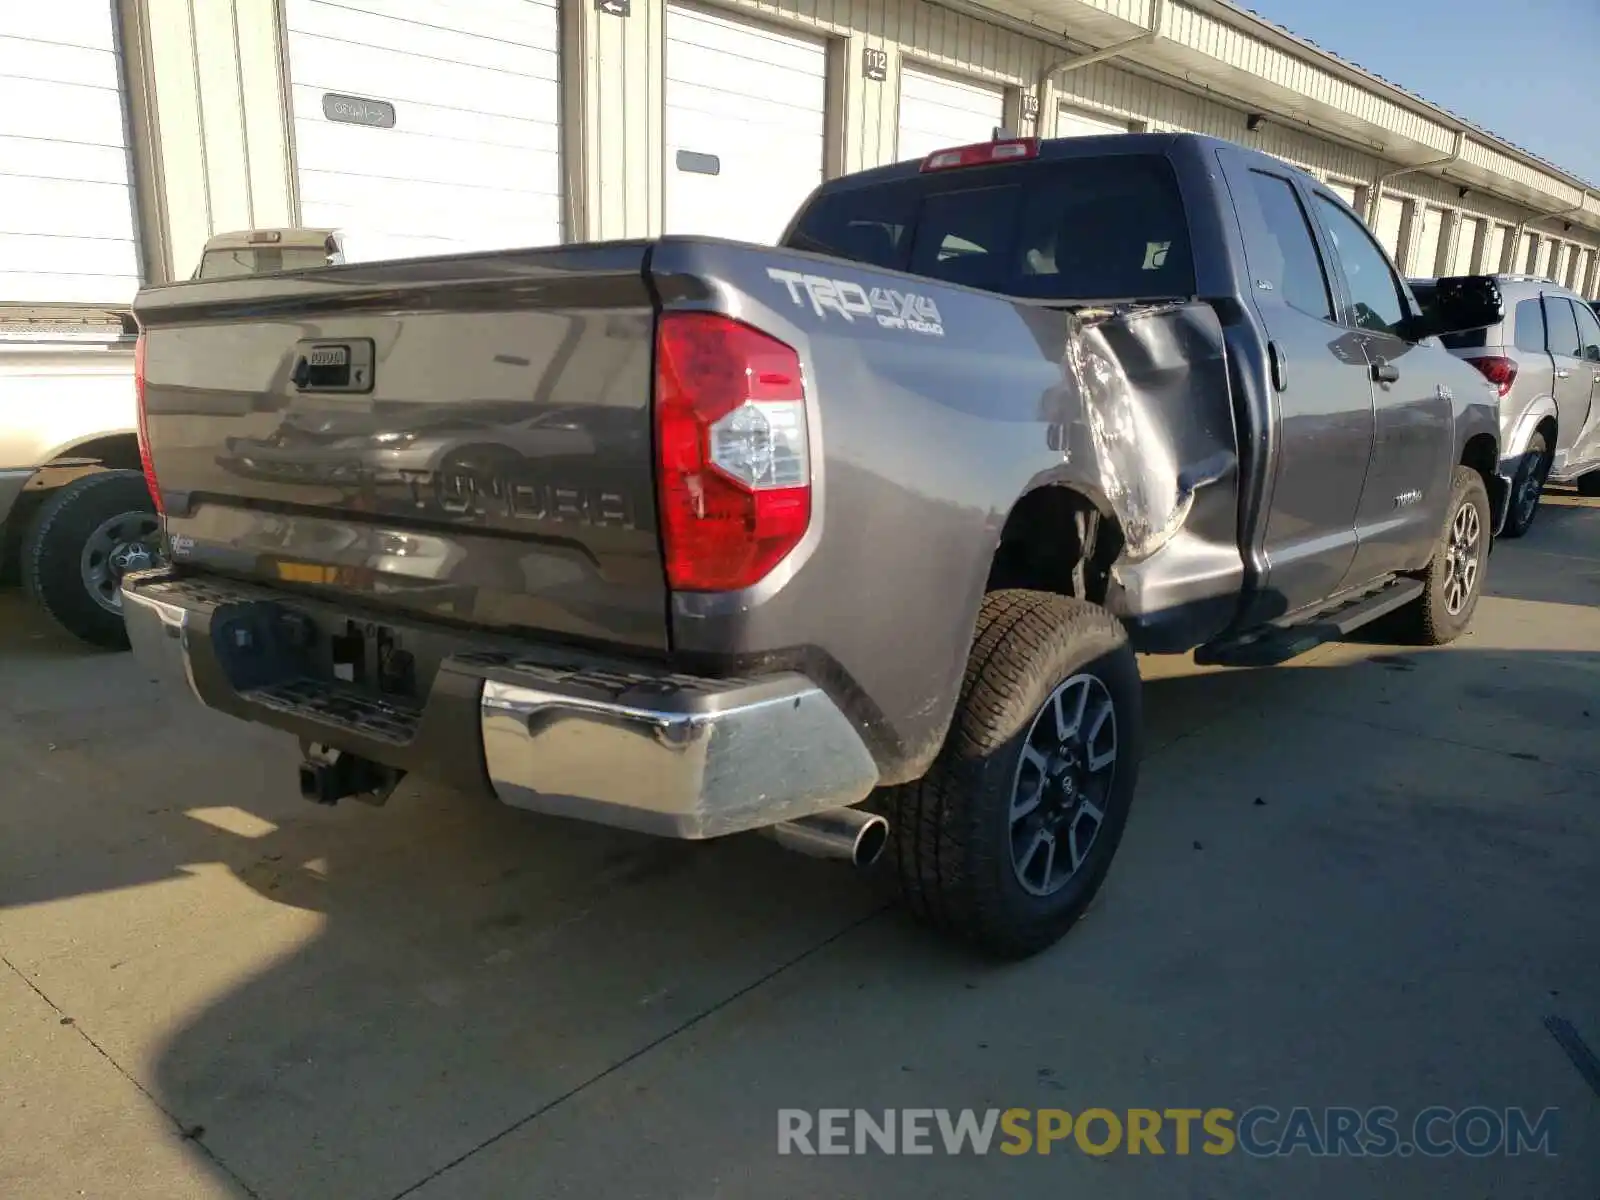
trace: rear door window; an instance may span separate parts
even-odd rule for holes
[[[1256,275],[1275,286],[1285,303],[1306,314],[1330,321],[1334,321],[1334,309],[1322,261],[1306,214],[1292,184],[1286,178],[1252,169],[1249,175],[1265,227],[1265,240],[1253,239],[1247,251],[1253,251],[1251,265]]]
[[[1566,297],[1546,295],[1544,299],[1548,349],[1552,354],[1572,358],[1582,357],[1577,325],[1571,302]]]
[[[1171,164],[1157,155],[1122,155],[951,170],[947,175],[924,175],[823,194],[805,208],[785,242],[788,246],[1023,297],[1045,299],[1092,299],[1180,297],[1194,294],[1194,266],[1186,217]]]
[[[1576,315],[1579,328],[1580,343],[1583,349],[1582,357],[1591,362],[1600,362],[1600,322],[1588,304],[1574,304],[1573,308]]]
[[[1544,354],[1547,350],[1543,312],[1539,299],[1530,299],[1517,302],[1514,317],[1515,330],[1514,337],[1515,345],[1520,350]]]

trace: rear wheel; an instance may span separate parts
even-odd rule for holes
[[[1021,958],[1041,951],[1062,937],[1095,898],[1120,842],[1135,788],[1142,743],[1142,703],[1137,665],[1119,621],[1087,602],[1042,592],[1006,589],[985,597],[958,705],[939,757],[924,779],[891,791],[892,856],[903,896],[917,918],[996,957]]]
[[[1600,497],[1600,471],[1594,471],[1579,478],[1576,482],[1576,487],[1580,494],[1586,497]]]
[[[1543,433],[1535,433],[1530,440],[1513,483],[1510,505],[1502,536],[1509,538],[1521,537],[1530,528],[1537,514],[1544,486],[1552,464],[1552,454]]]
[[[122,615],[120,585],[125,573],[158,565],[161,561],[161,526],[142,474],[130,471],[108,471],[87,476],[57,490],[39,509],[23,544],[21,570],[27,594],[67,630],[89,644],[124,650],[129,646]]]
[[[1481,477],[1468,467],[1456,467],[1452,479],[1452,491],[1445,524],[1432,559],[1423,576],[1424,594],[1404,611],[1405,632],[1412,640],[1428,645],[1442,645],[1454,641],[1468,628],[1482,591],[1490,548],[1492,521],[1487,491]]]

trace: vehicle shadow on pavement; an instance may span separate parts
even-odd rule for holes
[[[1600,957],[1593,934],[1600,655],[1461,647],[1425,653],[1351,644],[1327,664],[1153,677],[1146,695],[1152,745],[1129,833],[1105,894],[1063,945],[1029,964],[995,968],[941,945],[889,908],[884,881],[790,855],[758,837],[691,846],[544,819],[408,782],[386,808],[316,809],[297,798],[291,740],[196,711],[161,694],[130,660],[70,651],[0,596],[1,698],[0,941],[9,962],[155,1098],[227,1193],[242,1186],[261,1197],[424,1195],[835,1195],[869,1185],[873,1194],[969,1195],[998,1176],[965,1162],[936,1177],[893,1160],[777,1160],[772,1115],[782,1105],[1191,1103],[1281,1087],[1323,1102],[1526,1102],[1582,1104],[1582,1087],[1520,1008],[1557,992],[1591,998],[1575,1016],[1600,1035]],[[1344,1195],[1366,1175],[1295,1175],[1298,1196]],[[1129,1195],[1173,1195],[1175,1179],[1119,1165]],[[1260,1177],[1219,1168],[1207,1177],[1232,1196],[1262,1195]],[[1459,1162],[1430,1176],[1395,1176],[1397,1197],[1472,1168]],[[1338,1032],[1353,1015],[1368,1022],[1369,1044],[1351,1046]],[[1061,1165],[1025,1176],[1053,1194],[1064,1180]]]

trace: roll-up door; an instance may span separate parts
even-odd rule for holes
[[[1331,180],[1326,183],[1327,189],[1339,196],[1343,201],[1353,209],[1356,208],[1358,193],[1356,185]]]
[[[107,0],[51,0],[47,3],[0,0],[0,303],[121,305],[130,301],[139,283],[131,185],[111,3]]]
[[[1382,196],[1379,203],[1376,226],[1374,231],[1379,241],[1394,259],[1399,260],[1399,248],[1405,213],[1405,202],[1399,198],[1390,196]]]
[[[1440,241],[1445,213],[1440,209],[1424,205],[1422,212],[1421,227],[1413,241],[1408,268],[1409,273],[1415,276],[1432,276],[1436,273]]]
[[[991,140],[995,129],[1003,125],[1004,96],[1000,87],[938,73],[910,64],[902,64],[900,80],[897,155],[899,159],[921,158],[936,150]]]
[[[1127,122],[1121,122],[1099,115],[1063,106],[1058,111],[1055,137],[1077,137],[1127,133],[1129,129]]]
[[[559,30],[556,0],[286,0],[287,42],[301,224],[342,229],[346,257],[352,261],[555,244],[562,240],[562,184],[559,125]]]
[[[1506,253],[1507,241],[1512,231],[1510,227],[1502,224],[1493,224],[1489,231],[1486,248],[1480,268],[1483,273],[1500,273],[1504,268],[1504,258]]]
[[[699,233],[762,243],[775,243],[802,202],[823,179],[826,99],[826,45],[822,40],[686,6],[668,5],[666,12],[665,151],[665,230],[670,233]]]
[[[1470,274],[1484,233],[1485,222],[1480,219],[1463,217],[1459,224],[1448,273],[1458,276]]]

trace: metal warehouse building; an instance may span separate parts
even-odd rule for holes
[[[352,260],[675,232],[774,240],[802,196],[825,177],[990,137],[996,126],[1061,137],[1131,130],[1195,130],[1253,145],[1311,171],[1351,200],[1411,274],[1512,270],[1550,276],[1590,296],[1600,295],[1600,194],[1561,169],[1222,0],[501,0],[56,0],[0,4],[0,304],[124,304],[139,283],[189,275],[209,234],[260,225],[339,226]]]

